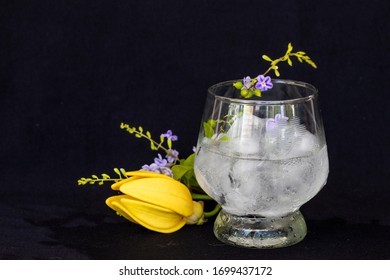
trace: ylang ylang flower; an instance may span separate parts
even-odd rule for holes
[[[163,233],[170,233],[178,230],[187,224],[200,224],[204,223],[203,203],[194,201],[188,188],[182,183],[167,176],[147,171],[126,172],[130,177],[111,185],[113,190],[119,191],[123,194],[110,197],[106,200],[106,204],[120,215],[132,222],[140,225],[151,230]]]

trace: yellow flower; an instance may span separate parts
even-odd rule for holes
[[[163,233],[170,233],[179,230],[186,224],[201,224],[204,222],[203,213],[203,203],[193,201],[189,190],[185,185],[174,179],[168,176],[147,171],[135,171],[126,173],[130,177],[120,181],[112,185],[112,189],[121,191],[124,194],[111,197],[106,200],[106,204],[120,215],[132,222],[143,226],[151,230]]]

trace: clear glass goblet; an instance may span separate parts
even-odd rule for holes
[[[299,209],[305,203],[315,196],[326,183],[329,170],[328,156],[324,130],[319,109],[317,88],[304,82],[278,79],[273,79],[273,88],[262,93],[262,97],[242,98],[239,91],[232,86],[235,81],[222,82],[209,88],[197,145],[194,169],[197,180],[204,191],[221,205],[222,209],[214,223],[214,233],[218,239],[231,245],[256,248],[273,248],[289,246],[301,241],[307,233],[306,223]]]

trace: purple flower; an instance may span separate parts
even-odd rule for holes
[[[285,116],[283,116],[280,114],[276,114],[275,117],[275,121],[278,123],[283,123],[287,122],[289,118]]]
[[[158,170],[159,166],[157,164],[153,163],[150,165],[148,165],[146,164],[142,166],[141,170],[149,171],[158,173],[160,173],[155,171]]]
[[[259,75],[257,78],[258,82],[256,83],[255,88],[259,89],[261,91],[265,91],[272,88],[273,86],[272,81],[271,83],[271,78],[268,76],[264,77],[263,75]]]
[[[160,174],[163,174],[169,176],[173,178],[173,174],[171,170],[168,166],[160,166],[155,163],[153,163],[149,165],[143,165],[141,169],[142,170],[153,172]]]
[[[243,87],[241,88],[246,89],[247,89],[251,88],[252,84],[252,78],[251,80],[250,76],[246,76],[248,77],[243,78]]]
[[[281,125],[285,125],[289,118],[280,114],[276,114],[275,117],[276,118],[271,118],[267,120],[266,125],[267,130],[271,130]]]
[[[173,174],[171,169],[168,167],[160,167],[159,170],[160,174],[163,174],[169,176],[173,178]]]
[[[179,138],[175,135],[173,135],[171,130],[169,130],[164,134],[162,134],[163,137],[171,140],[172,141],[177,141],[178,139]]]
[[[158,158],[156,158],[154,159],[154,163],[158,165],[159,166],[166,166],[167,164],[167,160],[162,158],[163,157],[159,154],[158,153]]]
[[[167,153],[166,157],[169,163],[173,163],[174,161],[178,159],[179,152],[177,150],[171,149],[168,151],[168,155]]]

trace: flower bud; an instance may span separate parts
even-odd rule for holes
[[[201,201],[197,202],[193,201],[193,214],[190,216],[185,218],[186,222],[186,224],[191,225],[201,225],[206,222],[205,218],[204,217],[204,205],[203,201]]]
[[[134,176],[112,185],[113,189],[119,190],[124,194],[111,197],[106,200],[106,204],[120,215],[132,222],[143,226],[151,230],[163,233],[170,233],[180,229],[190,220],[192,224],[199,224],[203,223],[203,204],[198,202],[193,202],[190,192],[186,186],[178,181],[168,176],[145,171],[129,172],[128,174]]]

